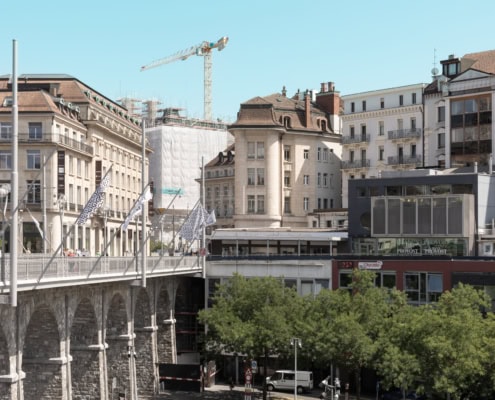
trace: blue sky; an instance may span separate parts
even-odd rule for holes
[[[290,96],[298,90],[319,89],[321,82],[333,81],[342,95],[430,81],[436,52],[437,65],[450,54],[461,56],[467,53],[495,49],[493,26],[495,4],[493,0],[470,2],[455,0],[375,0],[336,1],[332,0],[252,0],[246,1],[224,0],[142,0],[138,2],[113,1],[27,0],[2,4],[2,17],[0,25],[0,75],[12,73],[12,39],[18,40],[18,73],[65,73],[75,77],[113,100],[126,96],[142,99],[158,99],[163,107],[182,107],[185,115],[199,118],[203,116],[203,58],[196,56],[142,72],[139,67],[204,41],[215,41],[224,36],[229,36],[229,43],[222,52],[213,51],[212,86],[212,108],[214,117],[233,123],[240,104],[256,96],[264,96],[280,91],[285,84]]]

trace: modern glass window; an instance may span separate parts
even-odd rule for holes
[[[27,168],[30,169],[40,169],[41,167],[41,161],[40,150],[27,150]]]
[[[0,169],[4,170],[5,169],[11,169],[12,167],[12,159],[11,152],[9,151],[4,150],[0,150]]]
[[[42,126],[41,122],[31,122],[28,124],[29,134],[29,140],[41,140],[42,138]]]
[[[352,272],[343,271],[339,271],[339,288],[342,289],[352,290]]]
[[[414,272],[408,272],[404,274],[404,289],[409,301],[418,304],[424,304],[433,302],[437,302],[443,291],[443,278],[442,274],[438,273]]]

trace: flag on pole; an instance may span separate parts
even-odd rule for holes
[[[130,222],[137,216],[142,213],[143,204],[147,201],[151,200],[152,199],[152,195],[149,184],[140,196],[139,198],[130,211],[125,220],[122,226],[122,230],[126,230]]]
[[[212,225],[216,223],[216,219],[214,210],[209,214],[206,210],[199,202],[196,207],[192,211],[189,216],[180,229],[179,234],[184,240],[191,241],[200,238],[204,227]]]
[[[81,225],[85,223],[89,217],[91,217],[96,211],[99,208],[103,205],[104,198],[104,194],[106,190],[110,184],[110,175],[107,173],[100,183],[97,189],[92,195],[85,206],[83,210],[77,219],[75,224]]]
[[[32,214],[29,209],[26,208],[26,209],[28,212],[35,225],[39,232],[42,239],[43,241],[44,239],[44,235],[42,230],[38,221]]]

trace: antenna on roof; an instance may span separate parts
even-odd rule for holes
[[[439,71],[437,67],[436,66],[436,49],[434,49],[433,66],[433,67],[431,71],[433,78],[434,78],[438,75]]]

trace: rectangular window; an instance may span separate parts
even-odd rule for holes
[[[40,150],[27,150],[27,168],[30,169],[40,169],[41,167],[41,161]]]
[[[284,197],[284,214],[290,214],[291,212],[290,201],[290,197]]]
[[[329,149],[325,148],[323,150],[323,160],[324,162],[328,162],[328,150]]]
[[[355,103],[353,102],[351,102],[351,112],[354,113],[355,111]]]
[[[286,145],[284,147],[284,161],[289,161],[291,160],[290,153],[290,146]]]
[[[256,154],[255,153],[255,142],[248,142],[247,145],[247,158],[251,160],[254,159],[255,159]]]
[[[266,211],[264,209],[265,201],[265,196],[263,195],[258,195],[257,198],[257,212],[258,214],[262,214]]]
[[[411,144],[411,157],[414,158],[416,157],[416,144]]]
[[[0,140],[11,139],[12,135],[12,124],[9,122],[0,122]]]
[[[317,161],[321,161],[321,147],[318,147],[317,152]]]
[[[223,192],[224,196],[228,196],[229,194],[229,187],[228,185],[224,185],[223,190]]]
[[[264,176],[265,176],[264,172],[264,168],[258,168],[257,171],[257,185],[259,185],[263,186],[264,184]]]
[[[255,168],[248,168],[247,171],[248,180],[247,184],[251,186],[251,185],[255,185]]]
[[[438,149],[445,148],[445,133],[438,133],[437,136],[437,145]]]
[[[412,93],[412,104],[416,104],[417,99],[416,97],[416,93]]]
[[[384,127],[384,121],[379,121],[379,135],[382,136],[383,136],[385,132]]]
[[[399,95],[399,105],[402,106],[404,105],[403,96],[404,95]]]
[[[326,187],[328,186],[328,175],[329,174],[325,173],[323,175],[323,186]]]
[[[362,102],[362,110],[363,112],[366,111],[366,102],[364,99]]]
[[[319,172],[317,176],[317,186],[320,187],[321,185],[321,173]]]
[[[303,184],[305,185],[309,185],[309,175],[304,175],[303,180]]]
[[[255,213],[255,196],[253,195],[248,195],[247,198],[247,208],[248,206],[247,212],[253,214],[251,213]]]
[[[41,140],[42,138],[42,126],[41,122],[31,122],[28,124],[29,134],[29,140]]]
[[[309,209],[309,199],[308,197],[304,197],[303,202],[303,207],[304,211],[308,211]]]
[[[411,130],[414,131],[416,130],[416,118],[413,117],[413,119],[412,117],[410,121],[411,125]]]
[[[385,102],[384,98],[381,98],[380,101],[380,108],[383,109],[385,108]]]
[[[382,161],[384,160],[384,148],[385,147],[381,146],[379,148],[379,160]]]
[[[409,301],[418,304],[422,304],[434,302],[437,302],[443,291],[443,278],[442,274],[435,273],[415,272],[404,273],[404,287]]]
[[[350,126],[350,137],[353,138],[355,137],[355,128],[354,126]]]
[[[291,185],[291,180],[290,171],[285,171],[284,174],[284,186],[286,187],[290,187]]]
[[[11,169],[12,167],[12,161],[11,152],[9,151],[4,150],[0,150],[0,169],[4,170],[5,169]]]
[[[354,161],[354,152],[352,149],[349,153],[349,160],[352,164]]]
[[[303,158],[307,160],[308,158],[309,160],[309,151],[308,149],[304,149],[303,154]]]
[[[257,159],[263,160],[264,158],[264,142],[257,142]]]
[[[27,203],[30,204],[40,204],[41,202],[41,188],[40,181],[38,180],[34,181],[28,180],[27,183],[28,192],[27,197]]]

